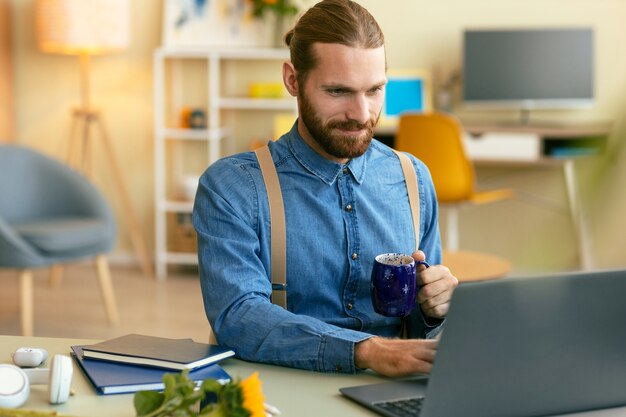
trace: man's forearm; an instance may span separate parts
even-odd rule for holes
[[[333,372],[352,373],[357,371],[354,365],[353,344],[370,336],[361,332],[342,328],[323,322],[310,316],[293,314],[272,304],[266,299],[259,298],[243,300],[244,304],[230,308],[222,320],[216,320],[220,323],[216,332],[221,343],[234,347],[238,355],[242,359],[322,372]]]

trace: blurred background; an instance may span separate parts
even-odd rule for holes
[[[213,158],[250,149],[251,145],[274,137],[280,116],[293,110],[289,103],[266,109],[224,105],[215,111],[206,106],[214,86],[207,75],[211,64],[195,56],[164,64],[155,56],[165,43],[171,51],[184,51],[169,34],[167,13],[181,10],[186,2],[166,0],[129,0],[127,43],[116,52],[91,56],[89,73],[91,105],[100,110],[146,249],[153,262],[160,243],[167,250],[194,254],[194,237],[189,225],[189,196],[193,194],[194,180]],[[498,124],[519,120],[519,109],[486,108],[470,109],[463,105],[463,32],[470,29],[517,29],[583,27],[593,30],[593,106],[581,109],[531,110],[531,121],[557,123],[609,123],[605,150],[593,158],[579,158],[574,166],[587,226],[592,269],[626,267],[626,157],[623,144],[626,139],[626,57],[622,51],[626,40],[626,2],[619,0],[458,0],[436,1],[414,0],[360,0],[376,18],[384,32],[389,70],[426,70],[429,74],[433,107],[453,113],[463,122]],[[515,275],[579,269],[581,256],[576,227],[569,211],[564,173],[559,164],[476,164],[478,187],[510,187],[516,192],[514,198],[476,209],[460,211],[460,247],[494,254],[510,260]],[[81,69],[77,56],[47,53],[37,46],[36,0],[0,0],[0,141],[24,144],[63,161],[72,132],[72,109],[81,103]],[[91,179],[100,187],[118,217],[119,233],[110,261],[115,282],[115,268],[138,268],[142,265],[128,231],[132,226],[111,167],[95,141]],[[227,95],[244,96],[251,82],[280,82],[280,63],[286,51],[252,61],[240,58],[220,63],[222,85],[216,86]],[[213,110],[230,129],[216,155],[211,153],[209,141],[196,140],[183,150],[180,144],[165,143],[163,159],[156,158],[160,123],[173,128],[185,128],[182,115],[199,109],[199,128],[207,127]],[[244,48],[262,49],[271,46],[277,20],[269,14],[261,18],[245,17],[261,25],[262,40]],[[194,262],[187,259],[167,264],[168,274],[197,277]],[[181,209],[158,210],[161,186],[187,204]],[[165,89],[163,94],[155,81],[155,70],[163,65],[163,82],[178,83],[178,90]],[[158,237],[157,226],[159,216],[166,216],[164,236]],[[293,3],[301,12],[316,2],[299,0]],[[286,16],[284,28],[293,22],[293,16]]]

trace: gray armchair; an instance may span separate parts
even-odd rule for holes
[[[98,190],[82,175],[63,164],[36,151],[21,146],[0,144],[0,268],[15,268],[20,270],[21,304],[21,327],[23,335],[32,335],[34,327],[33,268],[53,266],[90,257],[95,258],[97,273],[108,319],[111,324],[116,324],[119,319],[107,260],[104,254],[110,251],[116,240],[116,223],[111,209]]]

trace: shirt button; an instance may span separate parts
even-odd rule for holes
[[[344,173],[342,174],[347,174],[348,172],[348,168],[343,168],[342,172]]]
[[[352,210],[352,206],[351,204],[347,204],[345,207],[345,210],[349,212]]]
[[[351,256],[352,260],[354,260],[358,259],[358,255],[357,253],[353,253]]]
[[[346,306],[346,307],[348,310],[352,310],[353,309],[353,305],[352,303],[348,303]]]

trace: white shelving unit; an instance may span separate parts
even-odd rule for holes
[[[154,121],[155,143],[155,248],[156,274],[158,279],[166,279],[169,264],[186,265],[197,265],[197,253],[190,251],[172,250],[168,237],[168,215],[188,215],[192,212],[193,202],[185,199],[172,190],[173,172],[168,172],[167,156],[175,159],[178,166],[185,165],[184,157],[178,156],[180,148],[193,143],[207,143],[206,167],[221,157],[232,152],[236,145],[233,126],[229,126],[227,121],[229,113],[245,111],[264,112],[283,112],[296,112],[296,103],[294,98],[251,98],[229,92],[228,86],[242,81],[232,80],[237,76],[230,71],[224,71],[224,65],[236,65],[255,66],[266,60],[277,63],[275,81],[280,81],[280,63],[289,58],[287,49],[256,48],[252,49],[178,48],[160,48],[155,51],[153,59],[154,73]],[[206,66],[205,74],[206,90],[202,105],[206,112],[207,127],[203,129],[179,128],[178,114],[184,104],[184,63],[189,60],[202,61]],[[172,143],[176,143],[172,151],[178,155],[168,155]]]

